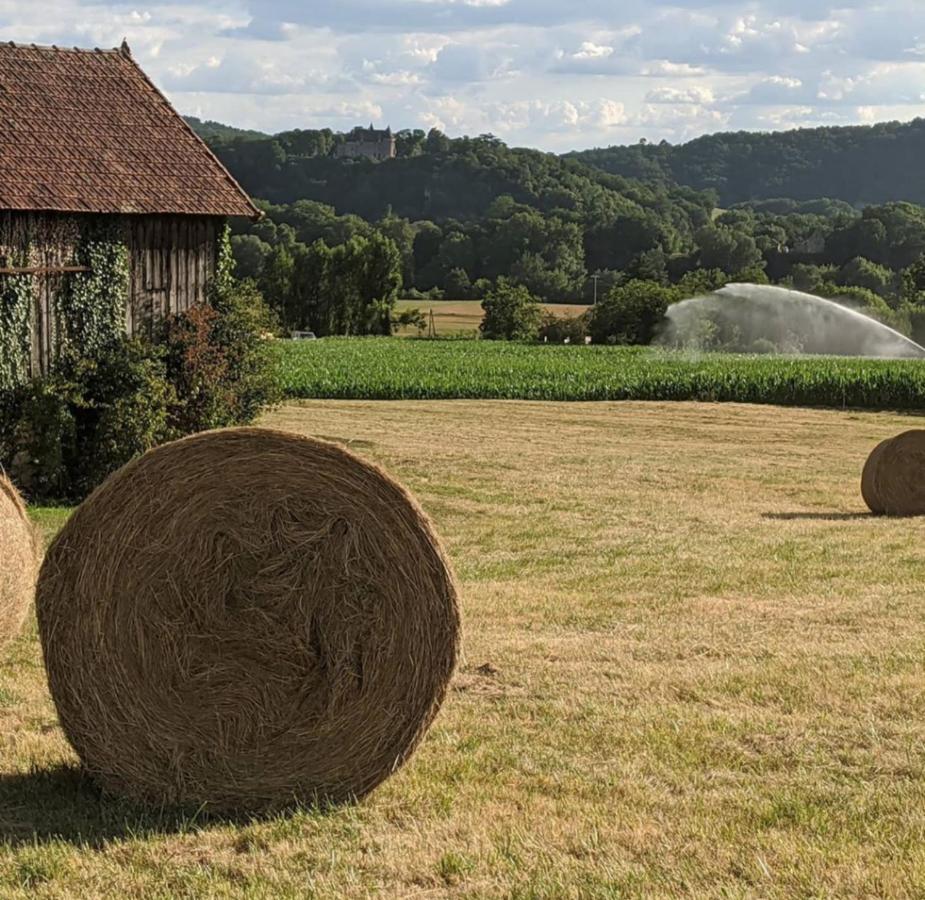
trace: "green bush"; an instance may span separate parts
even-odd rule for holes
[[[192,308],[165,321],[163,332],[167,377],[177,397],[169,412],[172,428],[181,434],[252,423],[265,406],[275,401],[278,395],[276,376],[268,346],[277,325],[253,282],[247,281],[235,284],[213,296],[211,304]]]
[[[856,257],[844,264],[838,272],[834,282],[841,287],[854,287],[863,288],[885,298],[898,293],[900,280],[892,270],[872,262],[862,257]]]
[[[166,380],[164,366],[157,353],[135,340],[123,339],[101,350],[95,360],[69,355],[60,359],[49,376],[33,380],[14,394],[9,401],[11,424],[3,457],[13,479],[32,501],[76,502],[82,499],[113,471],[169,437],[168,409],[174,394]]]
[[[492,340],[532,340],[536,338],[539,330],[542,314],[540,305],[526,287],[515,284],[504,278],[499,278],[495,287],[490,290],[481,304],[485,314],[479,329],[483,337]]]
[[[176,398],[170,409],[170,425],[178,434],[189,434],[208,429],[248,424],[254,421],[264,407],[276,401],[279,393],[275,370],[268,348],[277,324],[253,281],[226,284],[213,293],[211,303],[193,308],[170,318],[164,324],[162,340],[165,350],[166,373]]]
[[[634,280],[612,289],[605,300],[592,308],[588,326],[588,331],[594,343],[605,344],[643,345],[651,343],[664,321],[668,306],[680,297],[677,289],[663,286],[655,282]]]
[[[550,311],[543,314],[538,336],[540,341],[551,343],[557,343],[584,344],[588,331],[588,314],[583,314],[576,316],[562,316]]]
[[[173,387],[166,381],[164,364],[159,351],[136,340],[122,339],[95,360],[79,360],[72,368],[74,383],[79,389],[79,404],[76,410],[76,447],[71,466],[71,479],[78,496],[85,496],[114,471],[158,444],[174,436],[168,424],[168,410],[174,399]]]
[[[913,340],[920,344],[925,343],[925,309],[913,307],[908,310],[910,321],[910,334]]]
[[[6,424],[3,457],[3,466],[30,500],[44,500],[65,499],[71,494],[67,461],[75,444],[76,424],[68,399],[57,379],[52,377],[32,381],[15,392],[6,395],[4,405]]]

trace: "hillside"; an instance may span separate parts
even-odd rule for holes
[[[925,118],[906,123],[886,123],[869,126],[806,129],[776,133],[735,132],[706,136],[678,146],[643,144],[592,150],[569,154],[569,158],[624,177],[715,191],[723,207],[747,201],[780,198],[803,200],[825,197],[841,200],[855,206],[900,201],[925,203],[925,178],[922,173],[922,160],[925,156]]]
[[[577,219],[605,221],[620,215],[642,215],[645,209],[666,216],[671,208],[687,219],[692,215],[701,223],[712,207],[711,199],[676,187],[653,189],[582,164],[535,150],[513,149],[492,138],[466,138],[451,140],[438,133],[425,138],[423,132],[399,132],[399,158],[382,165],[334,158],[333,151],[344,136],[328,131],[291,131],[268,137],[195,120],[189,122],[206,139],[244,188],[254,196],[280,206],[308,200],[332,206],[340,215],[353,214],[373,222],[390,213],[409,220],[470,221],[488,217],[499,197],[510,197],[515,203],[546,214],[555,212]]]
[[[188,125],[207,142],[218,141],[230,141],[238,139],[245,140],[261,140],[270,138],[270,135],[259,131],[243,129],[210,120],[202,120],[188,115],[185,119]]]

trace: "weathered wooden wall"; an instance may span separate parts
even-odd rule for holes
[[[126,331],[133,336],[151,336],[155,323],[167,315],[183,311],[206,300],[208,285],[216,270],[219,237],[225,221],[219,218],[180,216],[122,216],[116,220],[129,252],[129,282],[127,286]],[[33,291],[31,370],[34,375],[46,372],[56,344],[55,297],[63,289],[70,274],[62,270],[72,266],[81,234],[98,219],[92,216],[7,212],[0,211],[0,278],[7,277],[1,270],[25,268],[40,270],[28,277],[34,278]]]
[[[181,312],[206,300],[208,284],[216,272],[218,240],[223,219],[188,217],[137,217],[126,220],[127,239],[130,252],[130,287],[126,326],[129,334],[150,336],[153,324],[171,314]]]

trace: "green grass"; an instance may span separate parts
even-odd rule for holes
[[[281,342],[276,349],[285,394],[292,399],[508,399],[578,401],[627,400],[742,402],[822,407],[913,410],[925,408],[925,362],[822,357],[808,358],[710,354],[692,355],[637,348],[531,345],[499,342],[337,338],[311,342]]]
[[[64,524],[71,513],[72,509],[61,507],[32,507],[29,512],[34,523],[39,529],[47,544]]]

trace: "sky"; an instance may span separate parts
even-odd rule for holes
[[[190,3],[93,2],[89,0],[0,0],[0,40],[87,47],[114,47],[126,36],[136,58],[182,113],[264,131],[328,127],[344,131],[358,124],[443,130],[451,135],[493,133],[510,144],[557,151],[649,141],[683,142],[704,133],[866,123],[925,116],[925,3],[920,0],[715,0],[711,3],[657,0],[202,0]]]

